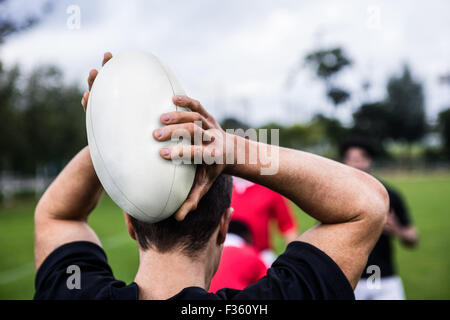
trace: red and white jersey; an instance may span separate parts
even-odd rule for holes
[[[281,233],[285,233],[290,231],[296,229],[295,219],[292,211],[289,207],[284,197],[277,193],[267,188],[240,178],[234,178],[233,192],[232,197],[231,206],[234,210],[232,218],[243,222],[249,227],[252,237],[253,246],[259,251],[263,251],[272,248],[270,239],[269,228],[269,224],[271,220],[276,220],[278,228]]]
[[[240,237],[234,234],[227,234],[219,267],[215,275],[212,280],[209,291],[214,293],[223,288],[229,288],[241,290],[257,281],[261,278],[266,275],[267,270],[266,266],[255,249],[245,243],[245,241]]]

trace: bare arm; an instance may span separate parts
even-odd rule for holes
[[[37,270],[46,257],[55,249],[63,244],[74,241],[90,241],[100,245],[100,241],[94,231],[88,226],[87,221],[89,213],[93,210],[102,194],[103,190],[94,170],[90,156],[88,147],[86,147],[78,153],[58,176],[43,195],[38,204],[35,211],[35,266]]]
[[[394,212],[391,211],[388,216],[383,232],[397,237],[402,244],[408,247],[412,248],[418,245],[419,239],[418,231],[415,226],[410,224],[405,226],[400,223],[397,218]]]
[[[412,248],[417,246],[419,241],[419,237],[416,226],[407,226],[405,227],[400,227],[400,229],[398,235],[399,239],[403,245],[407,246]]]
[[[235,165],[230,168],[230,173],[237,175],[268,187],[282,194],[290,199],[306,212],[321,223],[301,235],[298,240],[310,243],[327,253],[340,267],[354,288],[365,266],[369,254],[380,235],[388,209],[388,196],[384,187],[373,177],[360,171],[328,159],[308,153],[274,146],[268,148],[278,148],[279,156],[279,171],[274,175],[260,175],[261,164],[249,165]],[[247,153],[253,148],[261,147],[261,144],[246,140]]]
[[[87,222],[89,214],[96,206],[102,194],[103,190],[94,170],[88,147],[84,147],[70,162],[58,176],[46,191],[40,200],[35,210],[35,266],[36,271],[48,255],[56,248],[66,243],[76,241],[89,241],[101,245],[97,236],[93,230],[88,226]],[[88,81],[89,91],[97,74],[97,70],[91,70]],[[87,100],[90,93],[86,92],[83,97],[82,102],[83,107],[86,111]],[[103,65],[113,56],[109,53],[105,53],[103,61]]]

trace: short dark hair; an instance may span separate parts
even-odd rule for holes
[[[223,214],[230,207],[232,190],[232,177],[222,173],[215,181],[212,186],[202,198],[197,206],[196,210],[190,212],[183,221],[178,221],[172,216],[166,219],[156,223],[149,223],[143,222],[131,217],[131,224],[133,225],[140,247],[145,250],[151,247],[163,253],[167,252],[175,248],[181,248],[184,253],[190,256],[195,256],[200,250],[204,248],[209,239],[219,224]]]
[[[375,158],[376,154],[377,154],[374,146],[370,139],[362,137],[352,137],[341,144],[339,150],[341,158],[344,158],[347,152],[350,148],[359,148],[363,150],[371,159]]]

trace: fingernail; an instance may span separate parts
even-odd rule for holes
[[[179,101],[182,101],[183,100],[183,96],[179,95],[175,98]]]
[[[161,138],[163,134],[163,130],[160,128],[155,131],[155,135],[157,138]]]
[[[168,148],[165,148],[161,149],[161,151],[162,155],[166,156],[169,155],[170,151]]]
[[[163,121],[168,122],[170,120],[170,116],[168,114],[164,114],[162,117],[162,119]]]

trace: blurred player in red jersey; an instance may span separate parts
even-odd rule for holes
[[[279,194],[267,188],[240,178],[233,177],[234,182],[231,206],[234,210],[232,220],[238,220],[243,222],[249,227],[252,240],[252,244],[259,253],[266,264],[266,266],[270,266],[275,259],[275,256],[272,249],[271,237],[269,227],[271,221],[276,221],[278,229],[283,236],[286,244],[296,239],[298,232],[296,223],[293,211],[288,205],[285,198]]]
[[[230,222],[227,235],[225,241],[220,264],[218,269],[211,282],[209,292],[215,292],[223,288],[228,288],[241,290],[250,285],[256,282],[261,278],[266,275],[267,268],[261,257],[254,247],[251,246],[251,236],[250,231],[246,224],[238,220],[234,220]]]

